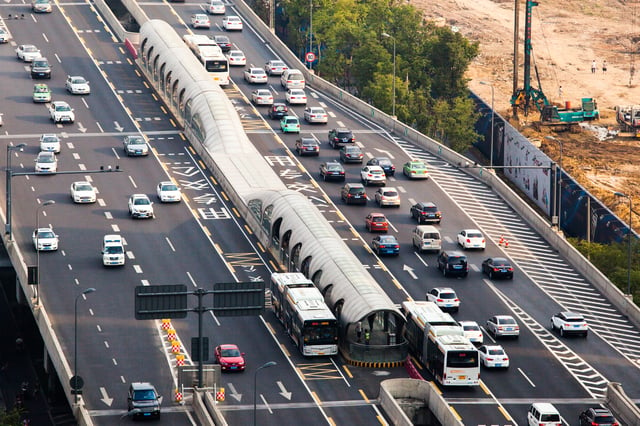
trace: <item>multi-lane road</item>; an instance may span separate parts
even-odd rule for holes
[[[72,181],[85,179],[85,175],[27,176],[13,179],[13,235],[31,265],[36,261],[31,242],[37,204],[53,199],[57,204],[45,207],[39,224],[52,225],[61,238],[58,252],[41,254],[41,296],[70,363],[73,355],[73,301],[84,288],[95,287],[97,291],[79,302],[78,372],[85,380],[84,398],[96,424],[110,424],[124,414],[126,386],[130,381],[152,380],[164,396],[166,424],[193,424],[189,411],[171,404],[174,374],[156,322],[133,319],[133,289],[136,285],[185,283],[192,288],[211,288],[211,283],[268,279],[272,264],[188,145],[157,98],[88,2],[63,2],[50,15],[30,15],[28,5],[0,5],[2,16],[25,12],[25,19],[6,21],[16,44],[35,43],[54,65],[51,85],[55,100],[66,100],[75,108],[76,124],[56,126],[49,121],[46,106],[31,103],[32,82],[24,63],[16,60],[12,45],[0,45],[0,60],[4,71],[0,112],[5,114],[1,138],[8,142],[29,144],[23,152],[13,152],[13,171],[32,171],[41,133],[56,132],[64,139],[58,170],[79,171],[119,165],[123,173],[86,174],[100,192],[96,205],[72,205],[68,192]],[[321,143],[320,157],[296,158],[291,151],[297,135],[282,135],[263,107],[254,109],[246,100],[253,87],[242,81],[242,69],[232,69],[233,86],[225,90],[239,112],[250,139],[289,187],[308,195],[397,304],[410,297],[421,300],[428,289],[439,286],[452,286],[463,301],[456,318],[483,322],[491,315],[508,312],[518,318],[522,333],[519,340],[502,342],[512,361],[509,371],[483,371],[480,389],[444,389],[444,396],[467,424],[522,424],[530,401],[554,401],[568,424],[573,424],[579,412],[602,396],[607,381],[620,381],[631,398],[640,398],[640,386],[637,380],[640,339],[637,331],[582,277],[487,187],[431,155],[404,142],[322,94],[308,88],[309,105],[323,105],[330,113],[329,125],[303,125],[302,134],[315,136]],[[405,376],[403,369],[369,370],[347,366],[339,359],[305,359],[298,355],[272,314],[261,318],[207,318],[204,331],[213,344],[236,342],[247,355],[248,369],[244,374],[224,374],[227,398],[221,408],[232,425],[252,421],[254,371],[266,361],[276,361],[278,366],[260,371],[258,381],[259,420],[287,424],[302,409],[309,424],[384,422],[384,415],[374,404],[381,378]],[[377,258],[367,248],[373,236],[364,230],[364,215],[377,207],[344,206],[339,199],[339,184],[322,182],[316,177],[320,162],[338,157],[326,142],[328,129],[339,126],[351,127],[367,158],[384,155],[393,158],[397,168],[410,158],[423,158],[430,166],[431,180],[408,182],[400,173],[388,183],[401,193],[402,207],[385,211],[402,246],[399,258]],[[441,227],[445,248],[455,248],[455,234],[462,228],[479,227],[489,239],[485,253],[469,252],[471,271],[466,279],[443,278],[434,266],[435,255],[420,255],[411,250],[409,206],[416,201],[435,201],[444,215]],[[180,184],[186,201],[177,205],[155,205],[157,219],[136,222],[127,216],[127,196],[140,192],[153,196],[156,183],[170,177]],[[593,329],[588,339],[564,339],[549,331],[549,317],[563,307],[585,313]],[[502,233],[517,235],[506,253],[517,266],[514,281],[490,281],[478,271],[484,257],[505,253],[496,243]],[[182,35],[191,14],[200,11],[200,3],[171,4],[158,1],[141,4],[149,17],[167,20]],[[127,265],[119,270],[102,268],[99,243],[105,233],[121,233],[127,241]],[[248,63],[260,66],[276,56],[246,24],[244,32],[229,34],[233,43],[247,54]],[[148,158],[126,158],[122,149],[122,136],[141,131],[148,136],[154,153]],[[80,74],[90,80],[93,94],[83,97],[66,94],[63,84],[67,74]],[[184,344],[197,334],[196,317],[190,315],[185,321],[173,321]],[[277,101],[285,101],[277,78],[271,77],[268,85]],[[221,34],[221,17],[212,17],[212,29],[198,33]],[[347,165],[347,181],[358,181],[359,166]],[[289,109],[302,117],[303,106]]]

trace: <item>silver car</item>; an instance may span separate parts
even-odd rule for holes
[[[320,107],[306,107],[304,113],[304,120],[309,123],[315,123],[326,124],[328,121],[328,115],[324,108]]]
[[[265,72],[269,75],[282,75],[288,68],[284,62],[280,60],[272,60],[268,62],[267,62],[264,67]]]
[[[502,337],[509,337],[509,336],[517,338],[519,337],[519,326],[516,321],[512,316],[508,315],[496,315],[487,320],[485,327],[489,333],[493,334],[495,338]]]

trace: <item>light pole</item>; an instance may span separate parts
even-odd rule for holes
[[[392,115],[395,120],[396,116],[395,110],[396,98],[396,43],[396,38],[385,32],[383,32],[382,35],[384,37],[391,38],[393,42],[393,74],[392,89],[393,93],[392,98]]]
[[[11,151],[16,150],[23,151],[23,148],[28,144],[24,143],[19,144],[14,146],[9,144],[7,146],[6,176],[6,208],[5,212],[6,216],[5,232],[8,236],[8,240],[11,241],[12,239],[11,216],[11,179],[12,175],[11,160]]]
[[[493,172],[493,163],[494,141],[494,118],[495,114],[494,105],[494,86],[492,83],[484,81],[480,81],[480,84],[490,86],[491,90],[491,126],[490,139],[491,137],[490,146],[490,168]]]
[[[40,234],[39,229],[39,224],[40,212],[45,206],[55,204],[55,200],[47,200],[37,207],[36,212],[36,274],[36,305],[39,305],[40,298],[39,296],[40,274],[40,255],[39,238]]]
[[[253,421],[254,426],[256,426],[257,398],[257,375],[259,370],[270,367],[277,365],[278,364],[274,361],[270,361],[257,368],[254,374],[254,420],[253,418],[254,422]]]
[[[79,382],[77,374],[77,362],[78,358],[77,353],[77,325],[78,313],[77,315],[78,300],[83,296],[89,293],[95,292],[97,290],[94,288],[88,288],[78,295],[77,295],[75,299],[74,312],[74,370],[73,374],[72,387],[74,395],[74,401],[77,406],[78,402],[78,388]]]
[[[309,48],[308,52],[310,53],[314,51],[312,50],[313,28],[313,0],[310,0],[309,5],[310,3],[309,10],[310,19],[309,26]],[[311,69],[312,65],[312,61],[308,61],[308,68]]]
[[[632,197],[628,194],[620,192],[614,192],[615,196],[627,198],[629,203],[629,222],[628,224],[629,228],[627,236],[628,238],[628,243],[627,276],[627,295],[631,295],[631,275],[632,253],[631,247],[632,227]]]
[[[552,136],[545,136],[546,139],[552,140],[558,142],[560,151],[559,164],[558,178],[557,193],[557,209],[558,221],[557,225],[558,227],[558,231],[561,231],[561,205],[562,199],[561,194],[562,188],[561,184],[562,180],[563,166],[563,141]]]

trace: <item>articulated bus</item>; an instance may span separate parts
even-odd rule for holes
[[[229,66],[228,59],[223,53],[220,47],[207,35],[196,34],[194,35],[189,34],[183,36],[183,40],[202,64],[213,80],[222,86],[228,85],[230,81],[229,72]]]
[[[416,353],[421,352],[425,342],[426,336],[430,334],[436,337],[443,335],[455,335],[464,336],[464,331],[450,314],[443,312],[434,302],[424,301],[406,301],[402,303],[402,310],[407,320],[405,328],[405,336],[411,349]]]
[[[270,288],[272,305],[274,312],[298,347],[301,353],[306,356],[319,356],[336,355],[338,351],[338,322],[333,314],[326,304],[322,295],[312,282],[301,273],[273,273],[271,277]]]
[[[437,381],[444,386],[479,386],[480,370],[479,355],[477,349],[465,336],[446,335],[438,337],[434,337],[430,335],[427,340],[426,357],[426,363],[425,365]]]

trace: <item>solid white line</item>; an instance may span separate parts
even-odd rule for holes
[[[173,252],[176,252],[175,248],[172,244],[169,238],[167,237],[165,237],[165,239],[170,248]]]
[[[536,386],[523,371],[519,368],[517,369],[525,379],[529,382],[532,387],[536,387]]]

